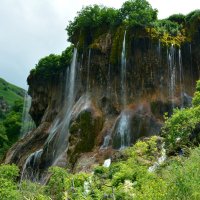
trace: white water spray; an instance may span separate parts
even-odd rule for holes
[[[31,131],[35,128],[35,124],[30,115],[29,112],[31,106],[31,102],[32,100],[30,96],[26,93],[25,92],[24,101],[23,109],[22,118],[22,126],[20,131],[20,135],[22,138]]]

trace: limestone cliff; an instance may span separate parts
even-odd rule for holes
[[[116,37],[113,33],[107,32],[97,38],[89,44],[86,49],[78,48],[78,53],[74,62],[75,66],[74,71],[74,90],[70,89],[72,82],[71,76],[72,66],[45,81],[40,77],[32,75],[28,76],[29,93],[32,98],[32,104],[30,114],[38,127],[14,145],[8,152],[4,163],[15,163],[21,167],[23,174],[25,169],[23,166],[26,162],[26,171],[28,174],[28,168],[43,172],[52,165],[68,166],[72,171],[89,170],[90,166],[96,163],[102,163],[104,159],[111,157],[114,152],[132,144],[139,138],[148,136],[158,134],[163,122],[163,116],[165,112],[171,113],[174,107],[189,106],[194,89],[196,80],[199,78],[200,56],[199,38],[200,34],[198,28],[191,41],[182,43],[180,47],[171,45],[169,46],[162,44],[159,39],[152,38],[147,34],[139,34],[132,30],[126,32],[122,32],[117,41],[120,45],[115,50]],[[70,104],[68,101],[73,92],[71,110],[68,109]]]

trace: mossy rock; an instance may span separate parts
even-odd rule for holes
[[[91,151],[93,148],[95,143],[95,139],[96,139],[98,134],[101,130],[103,126],[103,118],[99,111],[97,112],[92,109],[88,108],[89,109],[82,110],[75,119],[71,122],[70,129],[69,147],[68,152],[69,163],[73,165],[76,161],[79,155],[82,153]]]

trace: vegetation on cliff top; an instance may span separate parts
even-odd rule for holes
[[[73,52],[73,46],[68,46],[65,51],[63,51],[61,55],[50,54],[50,55],[40,59],[38,63],[39,64],[36,64],[35,68],[31,70],[30,75],[33,76],[37,75],[35,76],[41,77],[44,79],[48,79],[59,73],[64,70],[70,65]]]
[[[169,17],[168,19],[160,20],[157,19],[157,10],[152,8],[152,6],[145,0],[129,0],[124,3],[120,9],[108,8],[96,5],[92,6],[88,6],[82,9],[75,18],[74,21],[69,22],[69,24],[66,29],[68,33],[69,38],[68,40],[74,44],[79,46],[91,44],[97,37],[103,33],[108,32],[115,33],[117,27],[124,26],[128,30],[132,30],[141,29],[141,27],[144,32],[146,28],[146,35],[153,38],[160,39],[164,44],[168,45],[172,44],[179,45],[184,42],[191,39],[189,35],[191,35],[186,33],[186,28],[189,33],[196,31],[191,29],[187,27],[196,22],[199,22],[200,11],[198,10],[192,12],[185,16],[182,14],[175,14]]]
[[[102,35],[105,40],[105,34],[110,34],[112,42],[111,46],[110,59],[110,64],[117,64],[120,56],[122,45],[124,30],[127,29],[127,36],[132,40],[142,37],[147,37],[154,40],[160,39],[162,44],[168,46],[174,44],[175,46],[179,46],[185,42],[190,42],[196,33],[198,25],[200,22],[200,10],[195,10],[187,15],[179,14],[174,14],[166,19],[158,20],[157,17],[158,10],[153,8],[146,0],[129,0],[124,3],[120,9],[115,9],[97,5],[83,7],[81,11],[79,11],[73,21],[70,21],[67,27],[68,40],[81,51],[87,50],[89,48],[99,49],[98,41],[99,41]],[[31,72],[31,76],[38,76],[44,78],[50,78],[61,71],[66,69],[70,64],[72,56],[72,50],[73,46],[69,46],[61,55],[56,55],[52,54],[44,58],[42,58]]]

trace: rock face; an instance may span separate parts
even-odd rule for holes
[[[115,63],[110,64],[110,58],[113,42],[114,42],[112,37],[109,33],[96,39],[90,46],[91,48],[83,52],[79,52],[78,60],[76,64],[75,97],[72,110],[68,112],[67,108],[66,96],[70,94],[66,88],[70,87],[71,82],[66,82],[68,76],[63,72],[53,76],[51,80],[45,81],[36,76],[28,76],[29,92],[32,98],[32,104],[30,113],[37,126],[36,130],[17,142],[8,152],[5,161],[7,163],[15,163],[22,168],[28,157],[35,152],[43,149],[40,159],[37,162],[37,169],[42,172],[52,165],[68,166],[72,170],[84,170],[88,166],[79,166],[83,163],[90,165],[100,162],[112,156],[113,152],[130,145],[134,143],[138,138],[158,134],[163,122],[163,114],[166,112],[171,113],[173,108],[191,104],[191,97],[195,87],[195,83],[199,76],[200,59],[199,52],[200,47],[196,44],[197,37],[191,44],[185,43],[180,48],[175,46],[167,47],[162,45],[159,41],[144,37],[137,37],[133,34],[130,34],[128,43],[125,37],[125,58],[122,58],[121,49]],[[65,134],[62,139],[62,144],[58,143],[61,131]],[[70,122],[63,122],[67,111]],[[58,150],[58,146],[64,144],[65,148],[61,148],[62,151]],[[120,64],[122,59],[126,59],[125,65]],[[92,159],[87,162],[82,161],[89,157]],[[36,167],[30,164],[30,167]]]

